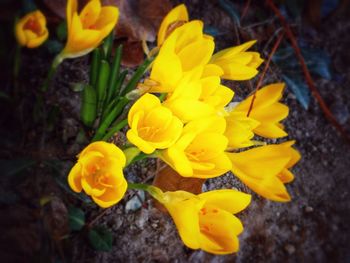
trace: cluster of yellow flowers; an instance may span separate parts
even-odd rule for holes
[[[252,41],[214,53],[215,45],[213,37],[203,33],[203,22],[198,20],[190,21],[186,7],[180,4],[165,17],[158,32],[157,45],[158,54],[152,64],[150,74],[138,87],[138,94],[142,94],[129,110],[127,138],[129,142],[137,147],[136,153],[141,151],[145,154],[158,157],[184,177],[192,177],[206,179],[220,176],[230,171],[251,189],[265,198],[276,201],[285,202],[291,199],[284,184],[292,181],[294,177],[290,169],[300,158],[300,154],[292,147],[294,141],[270,145],[252,139],[256,135],[267,138],[280,138],[288,135],[280,122],[288,116],[288,107],[280,102],[284,87],[284,83],[276,83],[264,87],[256,93],[254,104],[251,110],[253,95],[238,103],[231,103],[235,92],[220,83],[222,79],[239,81],[251,79],[258,74],[257,68],[263,61],[257,52],[247,51],[256,41]],[[184,191],[164,192],[153,186],[143,188],[165,206],[173,218],[183,242],[189,247],[195,249],[199,248],[211,253],[222,254],[236,252],[239,247],[238,236],[244,228],[239,219],[233,215],[245,209],[251,201],[251,196],[232,189],[216,190],[196,195]],[[128,163],[130,148],[123,151],[111,143],[100,141],[89,144],[79,155],[78,161],[71,170],[68,177],[69,186],[76,192],[84,191],[100,206],[104,208],[114,205],[120,201],[126,192],[128,184],[123,174],[123,170]],[[100,0],[92,0],[77,14],[77,0],[68,0],[67,12],[68,37],[66,46],[61,53],[61,58],[71,58],[86,54],[98,46],[102,39],[108,35],[116,24],[119,15],[117,7],[101,7]],[[48,34],[42,14],[37,12],[24,17],[17,25],[16,32],[19,44],[31,47],[38,45],[47,38]]]

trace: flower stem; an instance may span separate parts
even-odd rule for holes
[[[128,189],[140,190],[147,191],[151,196],[157,200],[162,203],[164,203],[163,194],[162,190],[155,186],[146,184],[138,183],[132,183],[128,182]]]
[[[128,182],[128,189],[140,190],[147,191],[148,191],[149,186],[148,184],[136,183],[132,183]]]
[[[57,68],[61,63],[64,59],[65,58],[60,55],[62,54],[58,54],[53,61],[50,68],[47,76],[41,88],[42,91],[45,92],[47,91],[48,87],[53,76],[57,69]]]

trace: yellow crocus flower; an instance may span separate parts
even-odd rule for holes
[[[218,111],[222,111],[225,106],[233,99],[234,93],[231,89],[221,84],[221,78],[220,78],[223,74],[223,70],[218,66],[214,64],[207,64],[204,68],[203,73],[200,80],[201,84],[201,94],[199,100],[204,102],[210,105]]]
[[[227,138],[223,135],[226,125],[225,118],[217,116],[213,116],[189,122],[184,128],[181,137],[176,142],[176,143],[160,153],[159,157],[168,164],[182,176],[186,177],[211,178],[219,176],[225,173],[231,169],[231,163],[225,152],[228,142]]]
[[[227,153],[232,163],[232,172],[244,183],[255,192],[264,197],[271,200],[282,202],[290,201],[290,196],[288,193],[284,184],[290,182],[294,179],[294,176],[288,169],[295,165],[299,161],[301,157],[298,151],[297,151],[291,147],[294,143],[294,141],[290,141],[280,144],[263,146],[238,153]]]
[[[247,80],[252,78],[258,74],[257,68],[264,60],[260,58],[260,54],[256,52],[251,52],[245,51],[248,49],[257,41],[253,40],[240,45],[225,49],[220,51],[212,56],[210,63],[215,64],[221,67],[224,73],[221,77],[224,79],[235,80]]]
[[[186,6],[184,4],[180,4],[171,10],[164,18],[160,26],[157,37],[157,46],[160,47],[165,40],[176,28],[184,23],[188,22],[189,18]]]
[[[29,48],[34,48],[39,46],[47,39],[49,34],[46,25],[46,19],[41,11],[37,10],[26,15],[17,22],[15,28],[15,34],[18,42],[21,46],[25,46]]]
[[[193,249],[201,249],[207,252],[215,254],[230,254],[238,251],[239,247],[239,241],[237,236],[243,231],[243,226],[240,220],[234,214],[244,210],[249,204],[251,200],[251,196],[238,191],[225,189],[206,192],[198,195],[183,191],[169,192],[162,193],[161,191],[157,191],[157,194],[153,196],[165,206],[174,220],[180,236],[185,245]]]
[[[202,85],[200,77],[204,67],[198,67],[193,70],[183,75],[182,79],[179,82],[174,92],[168,94],[167,98],[163,103],[163,105],[171,110],[175,116],[176,116],[184,123],[200,118],[203,118],[215,114],[215,108],[211,105],[205,102],[200,100],[202,92]]]
[[[146,154],[150,154],[157,149],[164,149],[169,147],[174,144],[181,134],[183,128],[183,124],[178,118],[174,116],[172,112],[161,104],[160,100],[155,96],[147,93],[137,100],[131,108],[128,115],[128,121],[130,129],[128,130],[127,135],[128,140]]]
[[[109,207],[119,202],[126,192],[127,184],[123,174],[123,170],[126,160],[123,152],[116,146],[114,144],[100,141],[89,144],[79,155],[78,161],[71,170],[68,176],[68,182],[73,191],[78,192],[84,190],[87,195],[90,195],[94,202],[98,205],[103,208]]]
[[[215,46],[213,39],[208,37],[203,34],[203,21],[196,20],[187,23],[175,29],[173,33],[166,39],[160,49],[159,53],[154,61],[149,80],[154,83],[150,88],[149,92],[169,93],[174,92],[179,82],[185,74],[197,69],[197,67],[204,67],[209,61]]]
[[[289,110],[288,106],[278,101],[282,98],[282,95],[285,85],[284,83],[274,83],[266,86],[260,89],[256,94],[256,98],[254,101],[252,109],[249,115],[249,117],[261,123],[253,130],[255,134],[268,138],[278,138],[283,137],[288,135],[284,130],[283,126],[280,122],[288,116]],[[248,113],[252,100],[253,94],[238,104],[233,111],[236,112],[240,112],[244,114]]]
[[[259,122],[251,118],[247,117],[244,113],[232,111],[225,117],[227,125],[225,132],[225,136],[227,137],[229,142],[227,147],[235,149],[247,147],[252,146],[256,143],[251,140],[254,136],[253,130],[259,125]]]
[[[68,0],[67,5],[66,14],[68,34],[66,46],[60,54],[61,58],[73,58],[85,55],[97,47],[106,36],[112,31],[116,24],[119,16],[119,11],[117,7],[111,6],[101,6],[100,0],[90,0],[78,15],[78,5],[77,0]]]

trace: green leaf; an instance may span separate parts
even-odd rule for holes
[[[59,53],[62,49],[63,48],[63,44],[60,42],[56,40],[49,40],[45,41],[44,45],[47,49],[50,54],[55,54]]]
[[[112,97],[116,92],[117,85],[117,81],[120,76],[119,77],[120,69],[120,65],[122,54],[122,45],[119,45],[115,53],[112,65],[111,72],[109,80],[108,90],[107,97],[107,102],[109,103]]]
[[[307,110],[310,102],[310,93],[308,87],[305,83],[305,82],[300,76],[294,75],[282,75],[283,80],[285,81],[288,89],[290,89],[300,103],[303,107],[303,108]]]
[[[110,71],[110,67],[108,62],[106,60],[102,60],[100,63],[99,75],[98,78],[96,92],[97,90],[97,100],[98,98],[97,105],[98,113],[100,113],[104,101],[106,97],[106,90],[107,88]]]
[[[129,100],[125,98],[121,98],[121,99],[116,106],[106,117],[102,122],[98,128],[96,132],[94,137],[93,137],[92,141],[97,141],[102,139],[105,135],[105,133],[108,128],[121,113],[126,105],[129,103]]]
[[[85,223],[85,216],[84,211],[79,208],[74,207],[70,207],[68,210],[68,216],[70,229],[74,231],[78,231],[82,229],[84,227]]]
[[[75,92],[79,92],[83,91],[85,86],[86,86],[86,84],[81,82],[77,82],[75,83],[71,83],[70,88]]]
[[[66,21],[61,22],[58,26],[57,25],[56,32],[57,37],[60,41],[64,41],[66,39],[67,35],[67,25]]]
[[[128,83],[125,88],[121,93],[122,96],[124,96],[129,92],[134,89],[135,89],[139,81],[143,76],[145,72],[154,59],[153,57],[145,60],[142,65],[140,65]]]
[[[96,48],[92,53],[92,60],[90,70],[90,84],[94,87],[95,87],[97,80],[97,79],[99,68],[101,54],[100,53],[100,49]]]
[[[92,127],[95,121],[96,117],[96,106],[97,98],[95,89],[89,85],[86,85],[83,91],[82,96],[81,115],[81,119],[84,124],[88,127]]]
[[[88,235],[90,243],[93,247],[95,249],[98,251],[107,251],[105,252],[111,251],[112,247],[113,240],[113,236],[111,232],[106,228],[102,226],[97,226],[89,231]]]
[[[105,39],[102,46],[103,51],[104,55],[104,57],[108,62],[111,54],[114,38],[114,30],[112,30],[112,31]]]

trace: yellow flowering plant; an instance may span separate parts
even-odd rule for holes
[[[35,48],[39,46],[47,39],[49,34],[48,30],[46,26],[46,18],[41,11],[37,10],[27,14],[18,21],[15,26],[15,32],[16,38],[19,44],[26,47],[31,48]]]
[[[221,83],[222,79],[245,80],[253,78],[258,72],[258,67],[263,61],[257,52],[247,51],[256,41],[252,41],[214,53],[215,45],[214,38],[203,33],[203,22],[198,20],[190,21],[185,5],[176,6],[164,19],[158,33],[157,52],[145,60],[131,77],[126,70],[122,72],[120,64],[122,49],[120,45],[112,56],[112,36],[100,49],[96,47],[115,25],[118,15],[116,10],[100,6],[99,1],[92,0],[88,3],[78,16],[76,1],[67,1],[68,40],[62,56],[71,57],[88,52],[94,48],[92,59],[89,84],[84,87],[81,111],[81,119],[92,135],[91,142],[78,156],[78,160],[68,175],[68,183],[74,192],[84,191],[99,206],[105,208],[120,202],[128,188],[146,191],[165,207],[173,219],[184,244],[193,249],[200,249],[215,254],[227,254],[237,252],[239,248],[238,236],[243,230],[242,224],[235,214],[245,209],[251,202],[251,195],[230,189],[223,189],[196,194],[184,191],[164,191],[154,186],[129,182],[125,179],[123,169],[137,161],[146,158],[159,158],[185,179],[194,177],[203,180],[217,177],[231,172],[252,190],[261,196],[277,202],[286,202],[292,200],[285,185],[295,179],[291,169],[302,156],[292,147],[294,141],[279,142],[275,144],[268,144],[263,138],[274,139],[285,137],[287,133],[281,123],[288,115],[288,107],[280,102],[284,88],[284,83],[270,84],[257,91],[253,99],[253,95],[239,102],[231,103],[235,92]],[[127,135],[119,147],[108,141],[121,131]],[[86,34],[84,45],[78,44]]]

